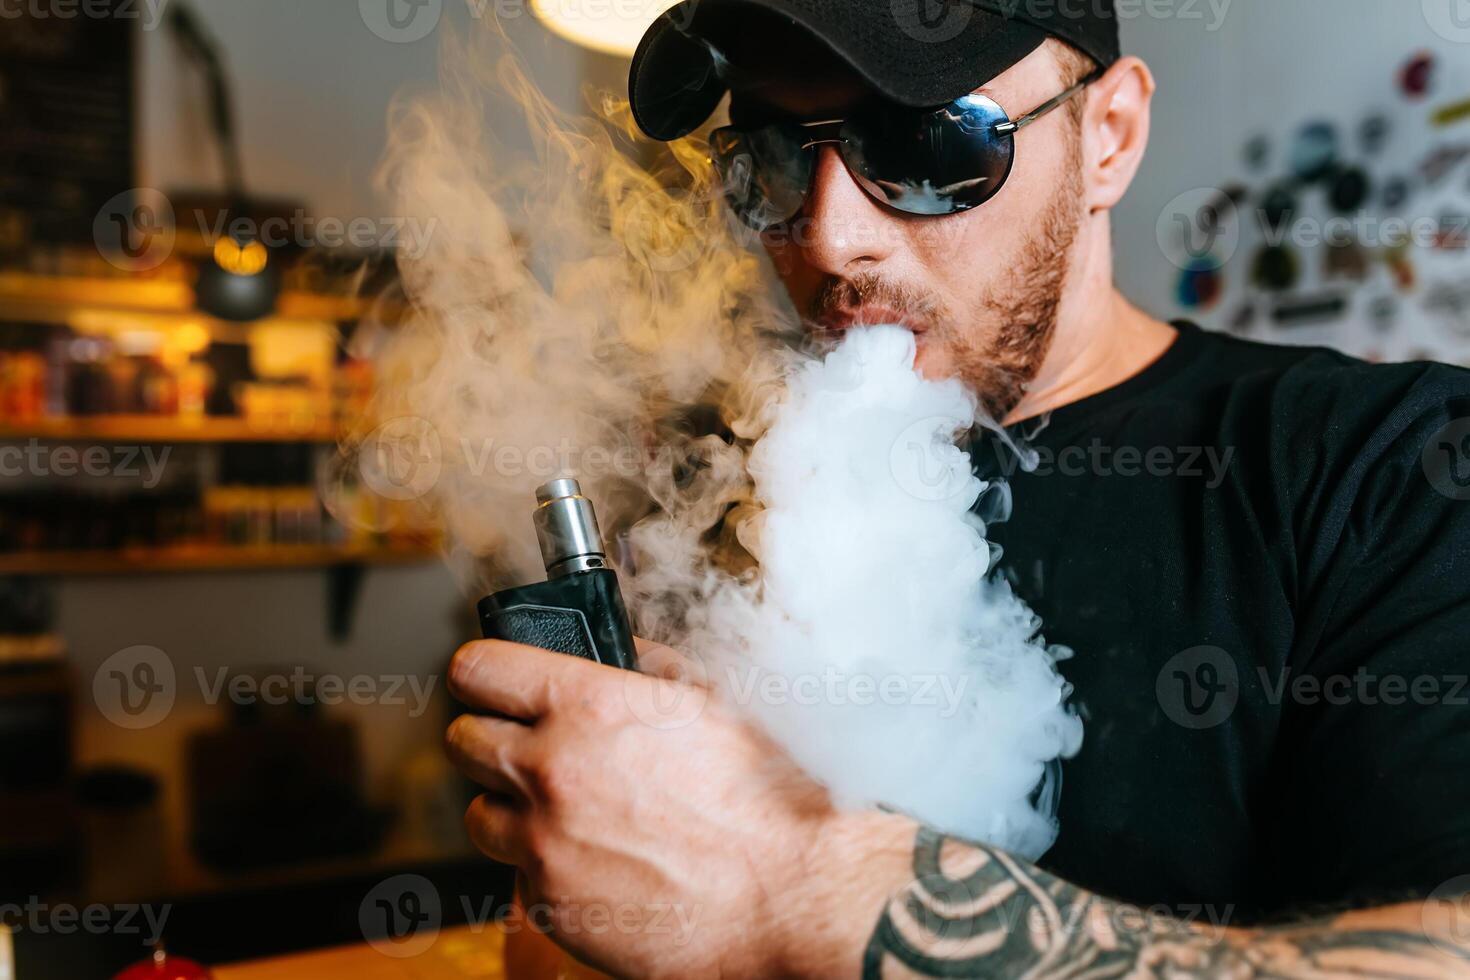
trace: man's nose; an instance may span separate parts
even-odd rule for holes
[[[884,230],[894,219],[865,193],[844,164],[835,144],[818,145],[810,192],[801,215],[797,239],[808,265],[827,274],[842,275],[879,263],[889,254],[890,246],[885,240]]]

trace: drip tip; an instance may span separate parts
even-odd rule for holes
[[[589,569],[606,567],[605,550],[591,501],[583,496],[577,479],[563,478],[550,481],[536,490],[538,504],[533,519],[547,575],[552,578]]]

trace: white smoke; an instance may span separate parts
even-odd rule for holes
[[[1036,638],[1040,622],[1002,579],[988,575],[992,554],[982,521],[970,510],[985,487],[953,440],[976,422],[975,401],[957,381],[927,382],[914,369],[914,335],[897,325],[853,330],[826,359],[794,362],[768,428],[747,459],[758,506],[738,527],[740,541],[759,564],[750,574],[730,575],[699,561],[679,562],[678,551],[697,542],[668,532],[671,521],[645,521],[633,537],[648,560],[637,586],[689,591],[689,566],[703,570],[680,643],[704,659],[717,690],[752,713],[807,771],[821,778],[842,805],[891,805],[951,833],[986,841],[1034,859],[1050,846],[1057,830],[1050,811],[1055,785],[1033,798],[1048,761],[1075,753],[1081,742],[1081,721],[1064,706],[1068,687],[1053,667],[1059,653]]]
[[[413,492],[475,569],[465,582],[472,594],[541,577],[529,519],[535,485],[558,475],[581,478],[607,530],[627,529],[635,564],[619,569],[638,632],[681,649],[705,664],[722,694],[743,706],[845,805],[886,804],[952,832],[1035,856],[1054,838],[1055,782],[1039,789],[1048,761],[1076,752],[1082,733],[1035,617],[1001,580],[986,575],[993,555],[971,506],[982,488],[953,439],[976,423],[975,402],[958,382],[926,382],[913,370],[914,338],[899,326],[854,331],[823,359],[792,345],[796,322],[757,251],[727,218],[700,140],[680,141],[654,174],[627,140],[625,107],[609,113],[620,125],[563,117],[540,96],[511,60],[478,44],[446,45],[443,91],[402,102],[393,115],[383,181],[403,216],[438,224],[427,250],[398,258],[412,314],[408,323],[384,336],[375,414],[347,450],[402,449],[434,478]],[[489,92],[509,93],[524,109],[536,159],[517,166],[486,125]],[[712,435],[691,421],[702,414],[720,419],[727,431]],[[532,464],[556,459],[558,473]]]

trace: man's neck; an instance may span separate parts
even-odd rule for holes
[[[1096,215],[1074,243],[1073,262],[1059,307],[1057,324],[1052,343],[1041,368],[1024,395],[1003,420],[1006,425],[1030,419],[1114,387],[1141,372],[1160,357],[1178,337],[1178,330],[1135,307],[1113,286],[1109,221],[1105,213]]]

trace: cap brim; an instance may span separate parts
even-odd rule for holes
[[[779,16],[831,50],[880,95],[896,103],[916,107],[940,105],[974,90],[1020,61],[1043,43],[1047,33],[1032,25],[961,2],[951,3],[937,22],[920,17],[923,0],[685,0],[662,15],[643,36],[630,66],[629,93],[635,122],[652,138],[668,141],[690,133],[708,119],[729,87],[722,62],[725,39],[738,28],[739,15],[760,9]]]

